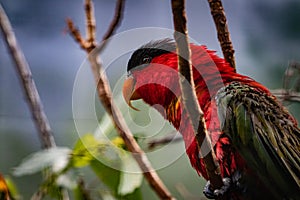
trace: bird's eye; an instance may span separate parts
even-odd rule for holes
[[[145,56],[142,60],[142,64],[147,64],[151,62],[151,57],[147,56],[146,58]]]

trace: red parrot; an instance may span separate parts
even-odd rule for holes
[[[209,50],[204,46],[190,44],[192,68],[196,94],[200,106],[203,111],[206,125],[216,155],[216,159],[220,166],[221,175],[226,181],[227,188],[223,190],[212,190],[208,182],[203,191],[208,198],[216,198],[220,195],[227,199],[263,199],[267,198],[280,199],[300,199],[300,131],[296,121],[267,88],[249,77],[239,74],[223,59],[217,56],[214,51]],[[194,169],[208,181],[208,176],[194,136],[193,130],[188,118],[187,113],[183,107],[178,74],[178,61],[175,42],[169,38],[156,41],[152,41],[142,46],[132,54],[127,67],[128,76],[124,83],[123,90],[123,97],[131,108],[131,100],[143,99],[146,103],[156,108],[181,134],[185,143],[186,152]]]

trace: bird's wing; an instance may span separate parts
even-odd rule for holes
[[[300,192],[300,131],[293,119],[285,109],[278,103],[274,97],[247,85],[235,82],[219,90],[216,98],[218,109],[218,114],[221,124],[222,131],[231,138],[233,145],[245,160],[248,166],[255,172],[257,172],[258,176],[265,184],[269,185],[277,193],[281,191],[289,191],[291,195]]]

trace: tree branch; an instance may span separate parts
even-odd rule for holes
[[[104,41],[111,37],[115,31],[117,27],[118,27],[123,16],[123,12],[125,3],[125,0],[118,0],[116,4],[115,10],[115,14],[107,31],[104,35],[102,39],[102,41]]]
[[[300,100],[300,63],[295,61],[291,61],[286,69],[283,78],[283,88],[281,89],[276,89],[271,91],[279,100],[283,101],[298,102],[299,104]]]
[[[43,148],[48,148],[56,146],[52,133],[49,122],[45,113],[43,107],[41,100],[34,81],[32,75],[30,68],[20,47],[19,46],[11,25],[7,16],[0,3],[0,24],[4,39],[11,54],[13,60],[15,64],[15,68],[21,82],[26,99],[28,104],[38,132]]]
[[[94,17],[94,8],[92,0],[86,0],[85,2],[85,6],[86,22],[86,26],[87,30],[86,31],[87,37],[86,41],[89,47],[89,51],[93,50],[96,46],[96,21]]]
[[[211,143],[210,138],[207,131],[205,122],[202,111],[198,103],[196,96],[192,71],[190,56],[190,51],[187,33],[186,21],[185,6],[185,0],[171,0],[173,16],[174,26],[175,31],[174,36],[176,42],[177,48],[178,60],[178,64],[180,80],[180,85],[182,93],[184,107],[188,114],[194,131],[196,140],[197,142],[198,148],[203,156],[203,158],[210,181],[213,189],[221,188],[223,186],[223,182],[220,173],[220,169],[215,159],[215,155]],[[210,149],[209,153],[205,156],[202,152],[203,147]]]
[[[151,149],[155,148],[157,146],[167,144],[171,142],[179,142],[183,140],[182,136],[180,135],[174,135],[176,134],[175,130],[174,132],[170,133],[169,134],[165,136],[160,138],[154,139],[148,142],[148,148]]]
[[[102,41],[99,47],[95,48],[84,48],[88,54],[88,58],[92,69],[95,81],[97,86],[98,96],[105,109],[109,114],[112,119],[115,126],[119,135],[123,138],[124,142],[129,150],[137,162],[139,166],[143,172],[144,176],[150,185],[157,194],[161,199],[174,199],[159,177],[155,171],[152,167],[148,159],[145,154],[139,146],[135,140],[133,136],[125,122],[120,111],[113,101],[111,91],[107,77],[102,67],[98,54],[104,47],[106,41]],[[113,34],[117,26],[119,25],[123,10],[124,0],[118,0],[115,12],[115,16],[108,30],[103,39],[106,40]],[[77,36],[73,34],[74,32],[73,30],[74,26],[69,25],[73,23],[68,23],[71,35],[79,44],[82,47],[81,43],[76,40]],[[93,14],[89,13],[85,15],[94,18]],[[90,3],[90,7],[92,5],[90,0],[86,0],[86,3]],[[87,31],[96,31],[91,29],[87,28]],[[95,33],[89,33],[86,35],[92,35]],[[90,43],[94,43],[96,41],[90,41]],[[87,10],[86,8],[86,12],[90,12]],[[96,51],[91,52],[94,49]]]
[[[271,90],[272,94],[278,98],[279,100],[284,101],[296,102],[300,103],[300,93],[298,92],[293,91],[289,91],[285,89],[274,89],[276,90]]]
[[[226,18],[224,10],[222,5],[222,1],[220,0],[208,0],[209,6],[210,6],[211,14],[214,20],[218,36],[218,38],[223,54],[225,60],[235,69],[235,64],[234,51],[233,46],[231,41]]]
[[[85,50],[88,49],[90,44],[86,42],[81,35],[80,31],[76,28],[73,22],[70,18],[67,18],[66,21],[67,26],[70,33],[74,40],[79,44],[81,48]]]
[[[125,3],[125,0],[118,0],[116,4],[114,17],[113,18],[108,29],[102,38],[101,46],[100,44],[97,48],[97,51],[100,53],[105,47],[107,43],[107,41],[114,33],[117,27],[118,27],[123,16],[123,12]]]

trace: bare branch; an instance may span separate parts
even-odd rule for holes
[[[283,88],[281,89],[272,90],[271,92],[281,101],[298,102],[299,104],[300,100],[300,63],[295,61],[291,61],[288,65],[287,69],[285,71],[283,78]]]
[[[119,25],[123,16],[123,12],[125,3],[125,0],[118,0],[116,4],[115,10],[115,14],[106,33],[104,35],[102,39],[103,42],[113,35],[116,29]]]
[[[155,148],[157,146],[167,144],[171,142],[179,142],[183,140],[182,136],[180,135],[175,135],[176,133],[175,131],[169,134],[164,137],[156,139],[154,139],[148,142],[148,148],[151,149]]]
[[[295,61],[291,61],[293,62],[290,62],[286,70],[285,71],[283,78],[283,87],[286,91],[287,92],[296,92],[300,91],[300,63]]]
[[[105,42],[106,41],[102,41],[101,45],[95,49],[98,51],[90,52],[94,49],[86,48],[85,49],[88,54],[88,57],[93,73],[95,81],[97,86],[98,96],[100,100],[104,107],[111,117],[117,130],[119,134],[123,139],[127,147],[137,162],[142,171],[144,176],[150,185],[157,194],[161,199],[174,199],[159,177],[155,171],[152,167],[148,159],[145,154],[139,146],[134,138],[125,121],[120,111],[113,101],[111,91],[107,77],[103,69],[100,61],[98,56],[99,48],[103,49]],[[124,5],[124,1],[118,0],[115,12],[116,12],[115,16],[107,32],[103,38],[103,40],[107,40],[114,32],[120,22],[123,10]],[[94,21],[94,15],[91,13],[87,13],[86,16],[91,17],[90,21]],[[70,28],[70,32],[75,39],[76,37]],[[95,31],[95,29],[87,28],[87,31]],[[80,40],[76,40],[82,48]],[[94,33],[89,33],[86,35],[94,35]],[[85,12],[90,12],[88,8]],[[87,0],[86,2],[92,2]],[[88,5],[92,7],[92,4]]]
[[[116,29],[120,24],[121,20],[123,16],[123,12],[125,3],[125,0],[118,0],[116,4],[114,17],[113,18],[108,29],[104,35],[102,39],[101,46],[100,44],[97,48],[98,53],[100,53],[105,47],[107,43],[107,41],[114,33]]]
[[[300,93],[298,92],[293,91],[289,91],[285,89],[276,89],[271,91],[273,95],[277,97],[279,100],[284,101],[296,102],[300,103]]]
[[[230,34],[228,28],[227,21],[224,10],[222,5],[222,1],[220,0],[208,0],[209,6],[210,6],[211,14],[214,20],[217,31],[218,37],[219,42],[222,49],[223,55],[226,61],[235,69],[235,62],[233,45],[230,38]]]
[[[207,172],[212,185],[213,189],[221,188],[223,186],[223,182],[220,173],[220,169],[218,164],[216,161],[214,152],[211,143],[210,138],[207,131],[205,122],[202,111],[198,103],[195,90],[190,56],[190,51],[187,33],[186,21],[185,6],[185,0],[171,0],[173,16],[174,26],[175,31],[174,36],[176,42],[177,48],[178,60],[178,64],[180,79],[180,85],[182,93],[184,107],[188,114],[192,125],[199,150],[203,157]],[[211,150],[207,155],[203,155],[200,147],[204,145]]]
[[[143,151],[139,146],[134,138],[125,121],[119,109],[115,104],[112,98],[110,86],[104,71],[102,69],[101,63],[96,55],[89,55],[89,60],[93,69],[96,69],[101,72],[96,74],[94,70],[94,77],[98,77],[98,79],[95,79],[97,86],[98,95],[101,102],[106,110],[109,114],[112,119],[117,131],[124,141],[127,147],[137,162],[143,173],[145,178],[146,178],[150,185],[161,199],[174,199],[161,180],[151,165],[150,162]]]
[[[88,44],[87,43],[83,37],[82,39],[82,37],[79,30],[76,28],[72,20],[68,18],[66,20],[67,26],[71,36],[72,36],[75,41],[79,44],[81,48],[85,50],[89,48]]]
[[[86,25],[87,31],[86,29],[87,37],[86,41],[88,44],[88,48],[89,46],[90,50],[94,49],[96,45],[96,21],[94,15],[94,8],[92,0],[85,0],[85,5],[86,21]]]
[[[85,0],[85,4],[86,24],[86,39],[83,38],[80,32],[75,26],[72,20],[68,18],[67,17],[66,21],[70,34],[74,39],[80,46],[80,47],[88,52],[91,52],[96,46],[96,22],[94,14],[94,8],[92,0]]]
[[[23,90],[25,94],[26,98],[28,104],[37,129],[38,129],[39,137],[41,141],[43,148],[48,148],[56,146],[48,120],[43,109],[43,106],[38,92],[34,82],[30,68],[21,49],[18,44],[11,25],[7,16],[0,3],[0,24],[4,39],[11,54],[14,62],[16,71],[22,84]]]

